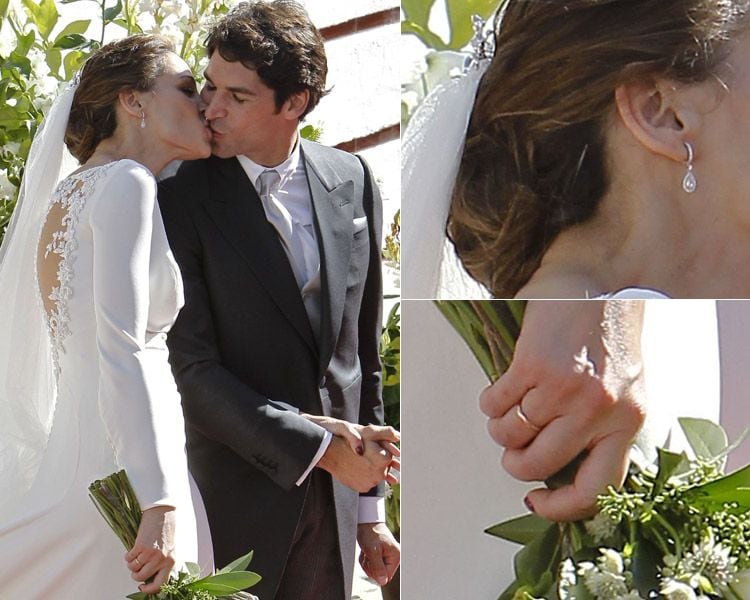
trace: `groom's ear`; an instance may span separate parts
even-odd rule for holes
[[[651,152],[678,162],[685,162],[685,141],[694,141],[702,122],[701,98],[689,86],[667,80],[657,80],[650,78],[640,78],[619,85],[615,90],[615,104],[618,117],[636,140]]]
[[[289,120],[299,120],[304,113],[308,105],[310,97],[310,92],[306,89],[292,93],[287,99],[282,107],[282,111]]]

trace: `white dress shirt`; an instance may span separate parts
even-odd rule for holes
[[[317,237],[314,226],[312,202],[304,163],[301,159],[300,144],[297,143],[289,157],[277,166],[262,166],[242,154],[236,158],[260,195],[260,176],[265,170],[273,169],[281,176],[278,185],[271,195],[277,209],[295,225],[301,226],[311,235],[317,246]],[[297,281],[305,308],[316,336],[320,335],[320,323],[321,307],[320,302],[321,286],[319,253],[315,256],[296,256],[293,250],[294,246],[279,232],[282,243]],[[383,498],[362,496],[359,503],[358,523],[385,522],[385,503]],[[308,467],[295,484],[299,486],[321,459],[331,442],[332,434],[327,431],[316,454]],[[273,402],[295,412],[299,409],[284,402]],[[274,223],[267,207],[262,205],[269,221]]]

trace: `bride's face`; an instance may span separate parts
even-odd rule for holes
[[[166,60],[163,73],[156,79],[153,89],[144,95],[143,109],[145,114],[146,127],[150,129],[149,134],[155,136],[155,142],[165,144],[171,154],[176,154],[173,158],[186,160],[207,157],[211,152],[211,133],[206,123],[203,113],[205,106],[198,93],[195,80],[187,64],[177,54],[170,54]]]

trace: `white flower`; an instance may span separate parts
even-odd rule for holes
[[[606,540],[616,531],[617,523],[605,513],[599,512],[591,519],[584,522],[584,525],[587,531],[593,538],[596,543],[600,543]]]
[[[708,534],[700,544],[694,544],[690,552],[686,553],[680,564],[681,571],[687,574],[696,575],[704,575],[709,578],[714,585],[723,585],[731,582],[736,569],[736,557],[730,557],[730,548],[725,548],[714,540],[713,534],[710,530]]]
[[[0,170],[0,197],[14,197],[16,188],[9,180],[7,176],[7,172],[4,170]]]
[[[187,12],[189,9],[188,3],[184,2],[181,0],[164,0],[161,4],[162,14],[166,16],[178,16],[176,17],[186,16]]]
[[[60,83],[58,79],[50,76],[42,76],[35,79],[34,83],[37,95],[49,97],[53,97],[57,95]]]
[[[607,548],[600,548],[601,557],[599,557],[598,562],[600,569],[604,572],[615,574],[622,574],[624,569],[622,556],[615,550]]]
[[[5,57],[9,56],[11,52],[16,48],[17,42],[15,35],[7,28],[4,32],[0,30],[0,55]]]
[[[201,24],[197,16],[185,16],[179,20],[177,24],[180,30],[186,33],[191,34],[201,30]]]
[[[42,78],[48,76],[51,72],[47,63],[45,54],[36,48],[32,48],[27,55],[32,67],[32,71],[36,77]]]
[[[667,579],[661,584],[660,593],[669,600],[697,600],[696,594],[690,586],[672,579]]]
[[[141,13],[147,13],[152,14],[156,7],[154,0],[140,0],[138,6],[138,11]]]
[[[175,24],[164,22],[154,32],[170,40],[177,51],[180,49],[183,39],[183,34]]]
[[[585,561],[578,564],[578,574],[585,578],[589,574],[597,571],[596,566],[592,563],[588,561]]]
[[[601,600],[609,600],[628,593],[627,585],[626,585],[624,576],[606,572],[595,571],[584,576],[584,582],[589,591]]]
[[[572,559],[568,558],[560,564],[560,570],[558,588],[558,593],[560,600],[568,600],[571,598],[569,589],[577,583],[575,563],[574,565]]]

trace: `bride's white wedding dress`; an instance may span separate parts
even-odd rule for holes
[[[156,183],[149,170],[132,160],[123,160],[72,174],[57,187],[41,237],[38,253],[39,310],[46,312],[58,395],[47,444],[27,493],[11,490],[3,493],[0,523],[0,598],[91,598],[119,600],[138,590],[124,562],[125,549],[87,496],[90,482],[125,468],[143,509],[161,505],[177,506],[176,549],[178,564],[184,561],[198,562],[198,538],[195,509],[202,528],[207,524],[198,493],[192,494],[186,459],[184,428],[180,400],[169,365],[165,339],[183,303],[181,276],[168,245],[156,198]],[[208,559],[203,558],[203,568],[210,568],[210,541]]]

